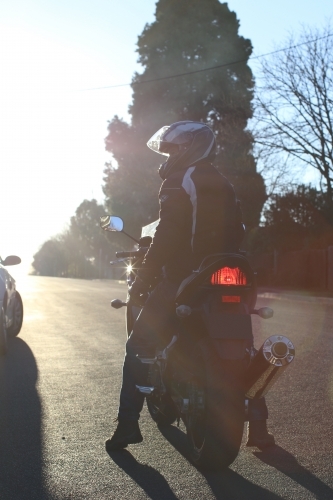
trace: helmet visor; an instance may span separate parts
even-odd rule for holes
[[[193,139],[193,135],[186,122],[170,126],[165,126],[158,130],[151,138],[147,143],[147,146],[154,151],[165,156],[169,156],[178,152],[179,152],[179,146],[186,144],[190,144]]]
[[[149,148],[157,153],[167,156],[169,156],[169,153],[160,150],[161,143],[164,141],[160,138],[162,138],[164,134],[169,128],[169,126],[164,126],[156,132],[149,140],[147,143],[147,145]]]

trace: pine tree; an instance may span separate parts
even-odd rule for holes
[[[132,119],[131,126],[116,117],[109,123],[106,147],[113,155],[118,164],[117,170],[107,165],[104,189],[111,210],[121,215],[132,210],[131,220],[134,226],[145,224],[156,218],[158,213],[157,192],[160,181],[156,173],[158,166],[158,157],[147,149],[146,143],[152,134],[162,126],[181,120],[203,121],[211,126],[216,136],[218,152],[215,164],[219,170],[231,180],[242,203],[245,223],[250,227],[257,225],[265,198],[265,187],[261,176],[257,173],[252,151],[253,138],[246,128],[248,119],[252,118],[252,102],[254,83],[252,73],[247,63],[252,51],[251,41],[238,35],[239,23],[235,13],[230,11],[227,4],[214,0],[159,0],[156,5],[156,20],[151,24],[147,24],[138,40],[139,61],[144,69],[143,74],[135,74],[132,82],[133,101],[129,109]],[[215,66],[223,66],[216,69],[208,69]],[[172,78],[165,77],[181,74]]]

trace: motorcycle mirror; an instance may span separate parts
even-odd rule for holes
[[[122,232],[123,230],[124,225],[123,221],[120,217],[116,216],[106,215],[107,216],[100,217],[100,226],[103,230],[108,231],[114,232],[114,231],[118,232]]]
[[[21,261],[20,257],[13,255],[9,255],[11,256],[8,256],[0,263],[4,266],[9,266],[16,265],[21,263]]]
[[[100,227],[104,230],[110,232],[121,232],[130,238],[137,243],[139,243],[139,241],[124,231],[124,224],[123,220],[119,217],[117,216],[108,215],[100,217]]]

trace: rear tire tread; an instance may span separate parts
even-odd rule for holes
[[[220,470],[228,467],[237,457],[241,444],[244,426],[245,397],[243,391],[236,386],[231,372],[221,368],[224,360],[211,356],[202,355],[197,358],[196,366],[203,366],[205,382],[205,408],[202,426],[198,425],[197,429],[191,430],[191,421],[187,421],[187,435],[190,447],[190,455],[194,464],[200,468],[212,470]],[[195,436],[202,436],[202,445],[195,443]]]

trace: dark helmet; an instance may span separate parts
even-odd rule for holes
[[[168,126],[163,127],[155,133],[147,143],[147,146],[154,151],[168,157],[167,161],[160,166],[159,173],[164,180],[170,173],[185,167],[188,167],[203,159],[213,159],[215,153],[216,145],[214,133],[208,126],[201,122],[185,121],[180,121]]]

